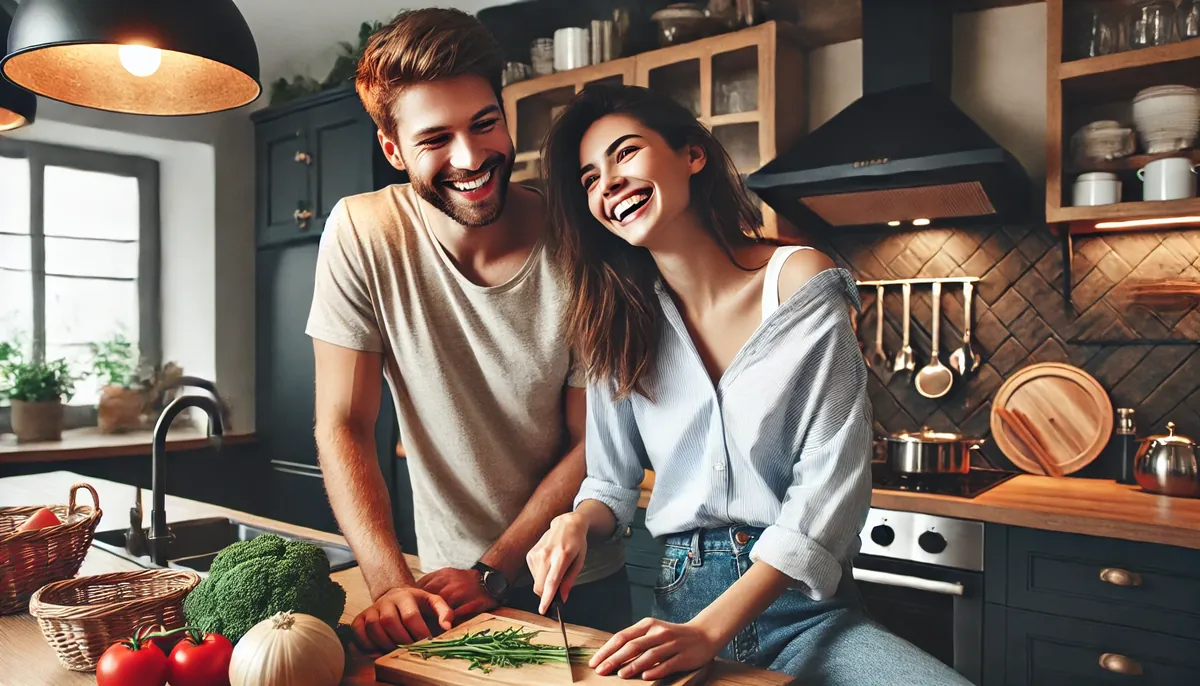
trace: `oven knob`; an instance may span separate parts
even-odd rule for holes
[[[872,541],[876,544],[882,547],[888,547],[895,539],[895,532],[891,527],[885,524],[881,524],[872,528],[870,535]]]
[[[945,539],[941,534],[931,531],[926,531],[919,536],[918,541],[919,546],[926,552],[932,554],[940,554],[946,549],[947,543]]]

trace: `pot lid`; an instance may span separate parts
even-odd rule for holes
[[[955,433],[934,431],[926,427],[917,432],[908,432],[908,431],[892,434],[889,438],[897,441],[913,443],[952,443],[967,440],[964,436]]]
[[[1164,435],[1150,436],[1145,440],[1149,442],[1156,442],[1162,445],[1175,445],[1192,448],[1195,444],[1193,440],[1186,436],[1175,434],[1175,422],[1167,422],[1168,435]]]
[[[1078,175],[1077,180],[1081,182],[1090,181],[1117,181],[1118,179],[1117,174],[1110,172],[1089,172]]]

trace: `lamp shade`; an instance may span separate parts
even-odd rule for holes
[[[11,130],[33,122],[35,116],[37,104],[36,96],[32,93],[22,89],[0,76],[0,131]],[[0,8],[0,37],[7,37],[11,20],[8,14]]]
[[[248,25],[233,0],[23,0],[14,15],[8,38],[8,53],[0,63],[0,70],[9,80],[39,95],[84,107],[134,114],[163,115],[193,115],[230,109],[253,102],[260,93],[258,52]]]

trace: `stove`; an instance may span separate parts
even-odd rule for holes
[[[886,462],[872,462],[872,486],[877,489],[907,491],[968,498],[973,498],[1017,475],[1016,474],[997,470],[972,468],[967,474],[901,474],[890,469]]]

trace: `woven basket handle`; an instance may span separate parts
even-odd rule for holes
[[[76,494],[79,489],[84,488],[90,493],[93,501],[95,512],[100,510],[98,494],[92,486],[86,483],[77,483],[71,487],[69,496],[68,513],[68,517],[75,515],[76,505]]]

